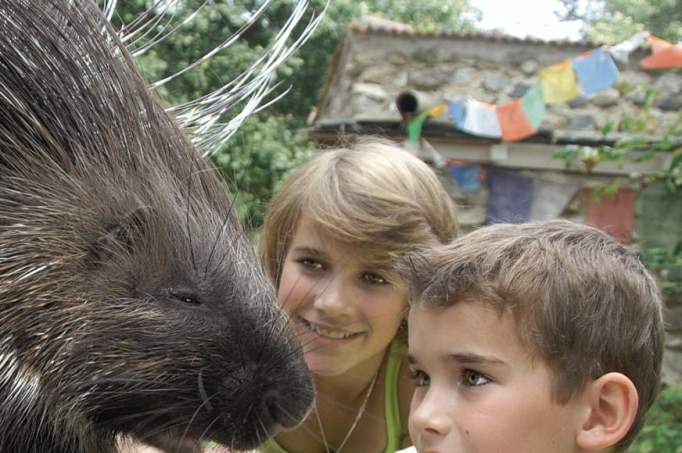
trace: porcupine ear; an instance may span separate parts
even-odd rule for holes
[[[85,260],[87,266],[96,266],[107,261],[113,256],[118,255],[122,252],[130,252],[134,247],[135,242],[143,238],[148,227],[153,218],[154,212],[150,207],[139,207],[134,210],[121,219],[107,225],[104,229],[104,233],[93,241],[89,247],[88,254]]]

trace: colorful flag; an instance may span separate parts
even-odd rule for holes
[[[426,119],[428,115],[427,112],[422,112],[417,116],[413,118],[408,122],[407,127],[407,133],[409,142],[414,143],[419,143],[421,135],[423,124]]]
[[[407,125],[407,133],[409,142],[414,143],[419,143],[423,124],[428,117],[440,117],[446,112],[446,105],[438,105],[421,113],[409,121]]]
[[[534,178],[533,187],[533,197],[530,212],[530,221],[544,221],[559,218],[580,188],[580,183],[567,183],[550,181],[539,178]]]
[[[447,108],[447,106],[443,105],[437,105],[425,111],[428,117],[437,118],[441,117],[445,112]]]
[[[575,98],[579,93],[579,89],[573,68],[569,59],[562,62],[543,69],[539,71],[540,81],[542,85],[542,90],[545,103],[550,104],[567,102]]]
[[[501,137],[501,133],[500,126],[496,111],[495,106],[472,99],[466,100],[466,112],[464,120],[460,128],[469,133],[476,135],[495,138]]]
[[[451,175],[461,192],[470,192],[479,189],[480,185],[480,165],[466,162],[461,163],[457,162],[451,162],[449,165],[449,170]]]
[[[593,93],[610,87],[616,82],[619,76],[619,71],[610,55],[600,48],[598,48],[587,54],[577,57],[572,60],[572,65],[579,82],[581,90],[584,95],[589,95]]]
[[[652,48],[652,54],[640,61],[641,68],[652,69],[675,68],[682,67],[682,45],[677,45],[663,40],[652,35],[651,34],[648,38]]]
[[[542,92],[542,86],[540,83],[536,83],[528,89],[521,99],[522,107],[525,112],[530,124],[533,129],[537,130],[544,119],[545,113],[545,104]]]
[[[649,37],[649,32],[644,31],[636,34],[624,41],[608,48],[608,52],[613,56],[613,58],[622,63],[628,63],[630,53],[639,47],[644,40]]]
[[[523,109],[521,99],[515,99],[517,100],[497,106],[496,110],[498,119],[502,133],[502,137],[504,141],[513,141],[520,140],[533,134],[537,131],[531,125],[527,116]]]
[[[533,194],[533,178],[524,176],[513,170],[508,170],[493,166],[488,167],[488,168],[488,175],[489,195],[486,213],[486,223],[489,224],[502,222],[519,223],[528,221],[529,217]]]
[[[627,244],[631,243],[633,238],[633,228],[635,219],[634,210],[636,196],[636,192],[632,189],[620,187],[614,196],[602,195],[598,202],[595,200],[591,188],[584,189],[585,200],[587,205],[586,210],[586,223],[604,231],[622,243]]]
[[[464,122],[464,120],[466,113],[466,107],[464,99],[460,98],[456,99],[448,103],[448,109],[456,126],[460,128]]]

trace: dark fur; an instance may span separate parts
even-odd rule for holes
[[[273,292],[257,265],[251,248],[236,220],[222,179],[197,152],[145,86],[123,48],[97,8],[90,1],[0,0],[0,453],[112,453],[116,434],[126,433],[142,439],[164,436],[214,439],[234,448],[249,448],[263,440],[279,425],[292,426],[304,416],[312,400],[312,386],[300,350],[275,304]]]

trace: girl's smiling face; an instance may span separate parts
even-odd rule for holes
[[[315,223],[302,216],[293,236],[283,265],[278,294],[280,304],[293,320],[304,348],[306,364],[317,375],[333,376],[340,375],[360,365],[380,362],[386,349],[395,336],[407,306],[407,288],[396,274],[366,262],[360,250],[334,239]]]
[[[539,359],[533,359],[518,338],[516,324],[510,314],[501,314],[493,308],[480,303],[463,301],[447,308],[413,307],[409,316],[409,362],[417,387],[412,400],[409,427],[411,436],[420,453],[498,453],[507,452],[530,453],[567,453],[576,451],[576,436],[586,413],[584,395],[579,393],[565,404],[559,404],[552,400],[552,375],[548,367]]]

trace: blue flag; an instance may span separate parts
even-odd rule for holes
[[[503,222],[514,223],[522,223],[529,220],[533,194],[533,178],[522,175],[516,171],[490,166],[488,169],[488,176],[489,196],[486,214],[486,224],[491,224]]]
[[[456,126],[461,129],[461,126],[464,122],[466,114],[466,109],[464,100],[462,98],[458,98],[449,102],[448,109]]]
[[[577,57],[572,60],[572,65],[577,77],[581,90],[584,95],[589,95],[593,93],[610,87],[616,82],[619,76],[619,71],[610,54],[601,48],[593,50],[590,54]]]
[[[451,175],[461,192],[468,192],[478,190],[480,186],[480,166],[477,164],[464,163],[466,164],[457,164],[453,163],[449,165],[449,170]]]

